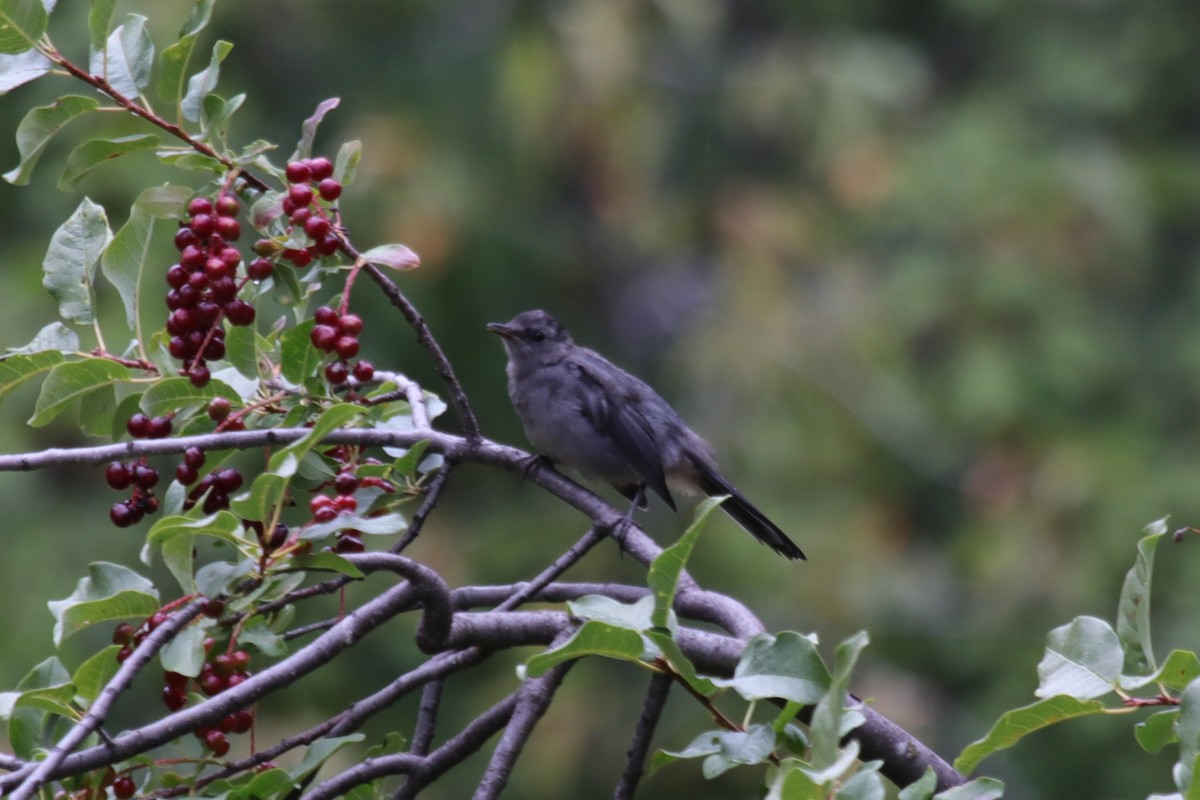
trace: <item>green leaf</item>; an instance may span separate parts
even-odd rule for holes
[[[139,406],[149,416],[158,416],[195,407],[206,406],[214,397],[236,397],[233,388],[213,379],[203,387],[195,387],[189,379],[181,376],[158,379],[142,395]]]
[[[261,653],[270,658],[279,658],[287,654],[288,649],[284,638],[268,627],[267,620],[260,616],[254,616],[241,630],[237,639],[240,646],[253,646]]]
[[[274,453],[268,463],[268,470],[285,477],[290,477],[295,474],[301,459],[330,432],[343,427],[352,420],[365,413],[366,409],[358,405],[346,403],[341,403],[327,408],[316,420],[307,435]]]
[[[645,651],[642,637],[638,632],[596,621],[588,621],[581,626],[570,639],[559,647],[536,655],[528,659],[524,665],[524,677],[539,677],[556,665],[588,655],[595,655],[625,661],[640,661]]]
[[[268,345],[262,337],[258,335],[253,326],[230,326],[227,331],[225,342],[226,348],[226,354],[225,359],[241,374],[247,378],[254,379],[258,378],[258,347],[261,341],[264,350],[268,349]]]
[[[1167,533],[1167,519],[1163,518],[1147,526],[1143,538],[1138,542],[1136,561],[1125,576],[1118,606],[1116,630],[1124,655],[1123,673],[1130,675],[1144,675],[1155,672],[1156,668],[1151,641],[1150,617],[1151,597],[1151,584],[1155,552],[1158,544]]]
[[[89,565],[89,576],[79,580],[72,595],[63,600],[47,602],[55,621],[53,640],[57,648],[67,636],[94,624],[132,617],[147,617],[159,608],[158,593],[152,582],[123,566],[106,562],[96,562]]]
[[[1094,617],[1080,616],[1068,624],[1054,629],[1048,635],[1045,653],[1037,668],[1040,684],[1034,695],[1044,698],[1059,695],[1068,695],[1084,701],[1110,692],[1116,687],[1124,658],[1124,653],[1116,633],[1108,623]]]
[[[724,498],[720,497],[711,497],[705,499],[696,509],[692,523],[676,543],[662,551],[652,562],[648,577],[648,584],[655,597],[655,611],[652,624],[661,627],[666,627],[667,616],[672,608],[678,580],[697,541],[707,519]]]
[[[246,519],[264,521],[272,518],[274,510],[284,500],[289,479],[276,473],[264,472],[256,476],[251,485],[250,490],[244,497],[234,498],[231,502],[231,511]]]
[[[17,127],[16,139],[20,160],[18,166],[3,175],[4,179],[13,185],[26,185],[36,164],[50,140],[70,121],[97,108],[100,104],[95,98],[73,95],[61,97],[51,105],[32,108]]]
[[[935,795],[935,800],[998,800],[1004,796],[1004,783],[992,778],[979,778],[962,785],[945,790]]]
[[[369,263],[399,271],[405,271],[420,267],[420,258],[416,253],[403,244],[393,243],[378,246],[371,248],[362,254],[363,259]]]
[[[312,345],[310,337],[315,322],[310,319],[285,331],[280,338],[281,346],[281,354],[280,358],[283,377],[292,384],[300,385],[317,371],[323,361],[323,354]]]
[[[365,577],[360,569],[343,557],[331,552],[319,552],[293,558],[293,564],[298,568],[307,571],[331,571],[354,578],[361,578]]]
[[[156,274],[162,270],[161,256],[155,254],[155,241],[175,227],[165,220],[152,217],[140,204],[146,195],[153,191],[157,194],[157,187],[144,191],[132,207],[127,222],[118,230],[101,258],[101,269],[106,278],[117,290],[124,304],[127,323],[140,341],[144,341],[139,316],[144,282],[148,273]]]
[[[341,530],[354,529],[364,535],[394,535],[407,529],[407,523],[401,513],[390,513],[378,516],[366,517],[347,512],[341,512],[331,520],[306,526],[302,531],[301,538],[307,540],[318,540]]]
[[[72,677],[76,698],[86,706],[90,705],[121,666],[115,655],[122,649],[120,645],[109,645],[87,659],[76,669]]]
[[[91,49],[98,51],[103,48],[112,28],[115,11],[116,0],[92,0],[88,20],[88,25]]]
[[[186,593],[192,593],[196,591],[193,575],[194,553],[194,541],[197,536],[209,536],[236,546],[241,543],[237,536],[240,526],[238,518],[227,510],[197,520],[186,516],[173,516],[160,519],[151,528],[145,541],[150,553],[156,548],[161,549],[163,561]]]
[[[177,107],[185,91],[187,66],[200,33],[210,21],[215,0],[198,0],[187,18],[176,42],[163,49],[160,58],[160,69],[159,97]]]
[[[857,715],[847,714],[846,701],[851,671],[858,657],[869,641],[866,632],[859,632],[841,643],[835,651],[834,664],[831,673],[829,687],[815,708],[810,729],[813,745],[811,762],[816,769],[832,771],[846,753],[846,748],[840,748],[839,744],[846,732],[846,719],[858,721]]]
[[[146,17],[132,13],[126,16],[125,22],[110,33],[103,50],[92,50],[89,66],[91,74],[103,75],[112,87],[127,98],[135,98],[140,95],[149,83],[151,77],[155,48],[146,30]]]
[[[139,134],[109,140],[95,139],[84,143],[75,148],[68,157],[66,168],[58,183],[59,189],[68,190],[74,188],[85,175],[99,165],[129,153],[156,148],[160,141],[158,136],[151,134]]]
[[[1135,724],[1134,729],[1135,738],[1141,747],[1148,753],[1157,753],[1166,745],[1178,742],[1175,728],[1179,713],[1176,709],[1158,712]]]
[[[323,100],[319,103],[312,116],[305,120],[302,125],[302,134],[294,152],[289,161],[293,161],[312,156],[312,145],[319,125],[326,115],[340,104],[340,99],[335,97]]]
[[[50,72],[53,63],[41,53],[35,50],[29,50],[18,54],[0,54],[0,95],[6,94],[16,88],[32,81]]]
[[[93,319],[93,292],[95,268],[101,254],[112,237],[104,208],[85,197],[75,211],[52,235],[43,263],[43,285],[58,302],[59,314],[64,320],[77,324],[90,324]]]
[[[694,693],[708,697],[718,692],[719,688],[713,679],[699,674],[694,664],[687,657],[669,631],[662,627],[643,631],[644,642],[647,646],[643,659],[651,657],[656,649],[658,657],[663,658]]]
[[[48,372],[58,365],[63,363],[63,355],[59,352],[51,350],[47,350],[23,355],[12,355],[0,360],[0,400],[26,381],[42,373]]]
[[[344,746],[361,741],[365,738],[365,734],[357,733],[339,737],[335,737],[320,739],[308,747],[300,765],[293,769],[290,773],[293,780],[298,783],[318,769],[327,759]]]
[[[247,95],[240,93],[227,100],[214,93],[210,93],[204,97],[202,102],[200,123],[204,139],[222,144],[227,137],[230,118],[244,103]]]
[[[360,140],[352,140],[344,143],[340,148],[335,160],[335,167],[333,177],[344,187],[349,187],[355,179],[357,168],[362,156],[362,145]]]
[[[164,185],[148,187],[140,193],[134,202],[134,206],[156,219],[178,221],[184,214],[186,204],[194,194],[194,190],[190,187],[182,185],[164,184]]]
[[[1151,681],[1161,683],[1168,688],[1178,690],[1182,689],[1200,676],[1200,659],[1194,651],[1173,650],[1168,656],[1156,674],[1150,677]]]
[[[1097,700],[1081,700],[1071,696],[1059,695],[1007,712],[1000,717],[985,737],[967,746],[954,762],[955,768],[967,775],[987,756],[999,750],[1010,747],[1028,734],[1065,720],[1102,713],[1106,710],[1104,704]]]
[[[655,754],[653,770],[676,760],[703,758],[702,771],[705,778],[710,780],[737,766],[764,763],[770,756],[774,747],[774,733],[769,726],[758,724],[749,726],[745,731],[714,730],[701,733],[682,750],[678,751],[663,750]]]
[[[862,769],[844,781],[836,795],[837,800],[885,800],[885,788],[877,769]]]
[[[66,716],[74,714],[70,705],[75,693],[69,675],[59,659],[52,656],[37,665],[19,681],[16,688],[20,693],[15,705],[35,708]]]
[[[936,774],[930,766],[919,780],[901,789],[897,796],[897,800],[931,800],[936,789],[937,783]]]
[[[180,102],[180,110],[186,120],[198,122],[200,118],[203,98],[215,89],[219,81],[220,64],[232,49],[233,45],[228,41],[218,40],[213,47],[209,66],[193,75],[188,81],[186,93]]]
[[[81,396],[79,419],[80,428],[84,434],[100,438],[108,438],[113,425],[114,417],[117,404],[115,386],[107,385]]]
[[[78,335],[60,322],[56,321],[42,328],[30,343],[20,348],[10,348],[8,352],[13,355],[20,354],[33,354],[48,351],[54,351],[60,354],[65,353],[77,353],[80,349],[80,343]],[[6,393],[2,385],[0,385],[0,398]],[[8,356],[2,356],[6,359],[13,360]],[[3,373],[3,367],[0,367],[0,373]],[[61,362],[61,357],[56,363]]]
[[[183,629],[164,646],[160,653],[160,660],[164,670],[191,677],[198,677],[206,658],[205,641],[210,632],[208,626],[201,624],[193,624]]]
[[[47,376],[35,405],[35,413],[27,422],[34,427],[42,427],[60,415],[74,401],[93,391],[132,378],[132,370],[128,367],[110,360],[101,358],[89,358],[84,360],[61,363],[52,368]]]
[[[1200,753],[1200,680],[1195,680],[1185,688],[1179,698],[1178,716],[1175,728],[1179,743],[1179,759],[1176,769],[1176,783],[1181,792],[1190,798],[1200,778],[1195,769]]]
[[[815,704],[821,700],[833,679],[810,638],[794,632],[783,632],[778,635],[760,634],[750,639],[731,679],[713,679],[716,685],[733,689],[746,700],[778,698],[805,705]]]
[[[47,28],[49,16],[41,0],[0,0],[0,53],[14,54],[21,53],[34,47]]]
[[[567,603],[572,615],[581,619],[598,621],[640,633],[654,627],[652,619],[654,604],[653,598],[648,596],[631,603],[627,603],[602,595],[588,595]]]

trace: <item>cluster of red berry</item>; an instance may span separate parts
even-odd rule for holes
[[[301,232],[313,243],[303,248],[284,248],[280,255],[298,268],[304,268],[320,257],[333,255],[341,246],[328,205],[340,197],[342,190],[340,182],[333,178],[334,166],[328,158],[316,157],[291,162],[286,165],[285,172],[289,187],[281,203],[282,213],[288,217],[289,226],[287,232],[291,237]],[[278,245],[270,239],[257,242],[254,248],[260,257],[251,266],[267,260],[278,250]],[[326,203],[317,202],[318,198]]]
[[[110,519],[117,527],[127,527],[137,523],[147,514],[155,513],[159,507],[158,499],[152,491],[159,481],[159,473],[142,458],[128,463],[117,461],[111,462],[105,470],[105,480],[111,488],[120,491],[133,487],[131,496],[126,500],[115,503],[110,509]],[[173,429],[170,416],[151,417],[139,412],[132,415],[126,423],[127,430],[133,438],[167,438]]]
[[[358,335],[363,330],[363,321],[358,315],[351,313],[340,313],[327,305],[317,309],[314,315],[315,324],[310,333],[310,340],[315,347],[324,352],[337,355],[337,360],[325,366],[324,375],[331,385],[343,385],[351,374],[360,382],[370,381],[374,375],[374,367],[369,361],[359,360],[351,367],[347,362],[358,354],[360,347]]]
[[[315,495],[310,502],[310,511],[315,522],[320,523],[331,521],[341,513],[355,513],[358,508],[358,502],[354,495],[360,486],[360,480],[351,470],[347,469],[338,473],[332,482],[335,492],[333,496],[322,494]],[[334,551],[340,553],[362,552],[365,548],[360,531],[353,529],[345,529],[338,532]]]
[[[241,237],[241,226],[237,219],[239,201],[231,194],[221,192],[215,202],[206,197],[196,197],[188,205],[188,220],[182,221],[174,242],[180,253],[179,262],[168,269],[166,278],[169,288],[165,301],[170,312],[165,326],[170,337],[168,348],[172,356],[183,363],[183,371],[197,388],[206,385],[211,377],[206,361],[221,359],[225,354],[225,320],[236,326],[251,325],[255,317],[255,307],[237,296],[245,281],[237,278],[237,268],[241,261],[240,251],[230,243]]]

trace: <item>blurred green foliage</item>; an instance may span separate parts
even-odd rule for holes
[[[316,150],[332,154],[343,139],[362,139],[365,159],[342,207],[356,244],[403,241],[422,255],[424,268],[401,279],[456,363],[490,437],[523,442],[503,389],[502,351],[481,326],[535,305],[552,309],[583,340],[652,381],[716,447],[730,475],[808,551],[809,564],[785,564],[722,521],[699,544],[692,571],[706,585],[744,599],[775,629],[817,630],[831,643],[862,627],[872,632],[855,690],[951,758],[1004,710],[1029,701],[1045,631],[1082,612],[1109,616],[1141,526],[1168,512],[1179,525],[1200,522],[1194,410],[1200,390],[1200,275],[1199,5],[1181,0],[1015,3],[978,0],[723,3],[716,0],[409,1],[219,3],[214,27],[236,47],[223,66],[222,92],[249,94],[233,126],[234,141],[292,141],[318,100],[337,95],[343,104],[324,124]],[[0,569],[9,626],[0,649],[0,678],[10,687],[50,643],[45,599],[66,596],[89,561],[102,556],[132,563],[140,542],[104,519],[111,498],[97,472],[3,476],[0,514],[11,522]],[[88,176],[72,194],[53,186],[71,146],[88,137],[143,131],[137,121],[112,117],[105,131],[70,129],[49,150],[28,188],[0,185],[5,346],[19,346],[55,314],[38,269],[49,235],[86,194],[106,206],[116,226],[141,186],[182,176],[138,153]],[[512,478],[464,468],[414,553],[453,578],[470,583],[521,579],[575,538],[585,521]],[[517,768],[514,797],[608,796],[637,708],[595,699],[628,692],[630,669],[592,662],[574,671],[535,742],[544,755]],[[1134,797],[1169,788],[1163,761],[1137,750],[1126,723],[1092,720],[1045,732],[982,767],[1008,780],[1010,796],[1032,798]],[[1164,546],[1156,604],[1161,646],[1197,647],[1189,588],[1200,578],[1196,543]],[[377,366],[402,370],[441,389],[401,319],[364,285],[354,302],[368,322],[365,353]],[[8,453],[79,441],[71,425],[25,429],[34,396],[26,390],[0,406]],[[729,797],[753,793],[750,777],[729,775],[709,784],[687,765],[651,777],[645,796]],[[80,87],[47,78],[0,98],[0,164],[17,163],[11,134],[26,109]],[[83,59],[86,4],[61,2],[51,31],[64,51]],[[376,635],[348,682],[394,674],[406,655]],[[697,709],[675,698],[658,743],[679,748],[701,721]],[[580,577],[641,580],[609,547],[581,568]],[[150,28],[165,40],[182,24],[189,2],[155,0]],[[663,542],[679,534],[683,521],[657,511],[644,519]],[[321,699],[343,700],[338,685],[313,688],[312,707],[286,710],[318,718]],[[428,796],[460,797],[472,775],[440,783]],[[500,696],[516,679],[501,670],[480,691]]]

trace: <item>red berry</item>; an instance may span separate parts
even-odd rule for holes
[[[290,221],[293,226],[303,227],[308,220],[313,214],[311,207],[307,206],[296,209],[290,216]]]
[[[146,621],[146,626],[148,630],[152,631],[164,624],[168,618],[167,614],[161,610],[153,613]]]
[[[308,166],[311,172],[311,179],[314,181],[321,181],[332,177],[334,167],[331,161],[325,157],[319,156],[311,159]]]
[[[120,649],[116,655],[116,659],[118,663],[122,663],[128,659],[132,655],[133,651],[132,647],[127,646]]]
[[[201,388],[208,384],[211,378],[211,372],[204,364],[198,364],[191,367],[187,374],[190,381],[195,387]]]
[[[211,214],[213,211],[213,204],[209,198],[202,196],[197,196],[190,201],[187,208],[188,214],[193,217],[202,214]]]
[[[348,371],[344,362],[333,362],[326,366],[324,373],[327,381],[333,385],[339,385],[345,382],[348,376]]]
[[[282,214],[289,217],[296,211],[297,207],[290,197],[285,196],[281,202],[281,208]]]
[[[359,360],[355,365],[352,371],[353,377],[360,382],[369,382],[374,376],[374,367],[369,361]]]
[[[178,289],[187,283],[189,275],[189,270],[180,264],[175,264],[170,267],[166,274],[166,280],[169,286],[173,289]]]
[[[330,224],[328,220],[319,215],[312,215],[304,223],[305,234],[315,241],[318,241],[324,238],[330,231]]]
[[[313,191],[307,184],[296,184],[291,186],[286,197],[294,203],[296,208],[301,208],[310,204],[314,196]],[[195,229],[195,224],[193,220],[193,229]]]
[[[168,349],[172,357],[178,360],[185,360],[192,354],[189,349],[186,340],[180,336],[174,336],[169,340]]]
[[[191,269],[196,269],[202,267],[206,258],[206,254],[196,244],[189,244],[183,248],[180,254],[180,264],[186,268]]]
[[[352,472],[339,472],[335,478],[333,483],[335,491],[340,495],[349,495],[354,493],[359,487],[359,480]]]
[[[185,690],[164,686],[162,692],[162,698],[165,705],[170,711],[178,711],[187,705],[187,694]]]
[[[319,523],[329,522],[337,516],[338,510],[331,505],[324,506],[317,510],[313,515],[314,520]]]
[[[253,323],[256,314],[254,306],[240,299],[236,299],[225,306],[225,314],[230,323],[235,326],[247,326]]]
[[[314,314],[314,320],[319,325],[323,325],[336,326],[340,317],[339,313],[331,307],[327,306],[322,306],[317,308]]]
[[[228,276],[212,282],[210,289],[213,301],[223,305],[229,302],[235,298],[237,294],[237,286],[233,278]]]
[[[341,316],[337,323],[337,328],[341,334],[355,336],[359,334],[363,328],[363,320],[356,314],[348,313]]]
[[[360,537],[346,532],[339,534],[335,548],[335,552],[342,553],[348,553],[363,552],[366,548]]]
[[[151,419],[147,427],[146,437],[152,439],[165,438],[169,436],[172,430],[172,421],[170,417],[166,416],[161,416]]]
[[[312,328],[310,335],[310,340],[316,348],[325,352],[332,352],[336,345],[338,338],[337,331],[333,326],[318,324]]]
[[[212,730],[206,734],[203,740],[206,747],[217,757],[222,757],[228,753],[229,749],[229,744],[224,734],[217,730]]]
[[[230,655],[226,653],[220,653],[212,661],[214,672],[219,675],[227,677],[237,671],[232,659]]]
[[[238,470],[230,468],[225,468],[216,474],[216,478],[217,484],[224,493],[231,493],[237,491],[243,484],[243,478],[241,474]]]
[[[183,674],[171,671],[164,671],[164,682],[165,686],[176,689],[186,689],[190,679]]]
[[[285,169],[287,180],[291,183],[302,183],[306,182],[312,178],[310,166],[299,161],[294,161],[288,163]]]
[[[224,259],[217,257],[211,257],[205,262],[204,272],[207,278],[211,281],[215,281],[230,275],[231,269],[230,265],[226,263]]]
[[[185,249],[188,245],[197,245],[198,239],[191,228],[184,226],[179,229],[176,234],[174,239],[174,243],[177,249],[181,251]]]
[[[185,463],[194,468],[202,467],[206,458],[204,450],[197,446],[187,447],[183,454]]]
[[[197,304],[195,308],[195,314],[197,319],[202,326],[211,326],[216,320],[220,313],[221,307],[214,302],[204,301]]]
[[[335,348],[340,358],[347,359],[353,358],[359,351],[360,346],[357,338],[353,336],[342,336],[336,340]]]
[[[247,267],[247,275],[251,280],[258,281],[264,280],[272,275],[273,271],[273,263],[265,257],[259,257],[250,262]]]
[[[133,438],[143,438],[146,434],[151,419],[143,413],[139,412],[132,415],[127,422],[126,429]]]
[[[199,680],[200,689],[206,696],[211,696],[218,694],[226,688],[226,682],[225,678],[215,672],[201,673]]]
[[[249,665],[251,660],[250,654],[244,650],[237,650],[230,654],[234,667],[237,672],[245,672]]]
[[[239,239],[241,234],[241,225],[234,217],[230,216],[217,217],[215,226],[217,234],[227,241],[235,241]]]
[[[322,508],[332,506],[333,501],[332,497],[325,495],[315,495],[310,501],[310,512],[315,514],[317,512]]]
[[[248,675],[248,673],[236,673],[229,676],[226,680],[227,688],[232,688],[238,685],[244,681]]]
[[[113,644],[126,645],[130,644],[133,639],[134,631],[132,625],[128,623],[119,623],[115,628],[112,637]]]
[[[215,221],[211,214],[205,213],[193,215],[190,226],[194,234],[201,239],[209,238],[215,231]]]
[[[195,482],[198,478],[198,474],[195,468],[185,463],[181,463],[176,467],[175,474],[176,480],[182,485],[186,486]]]
[[[341,246],[341,242],[335,233],[329,233],[314,245],[320,255],[329,256],[337,252]]]
[[[353,512],[357,510],[357,501],[351,494],[340,494],[334,498],[333,506],[339,513],[344,512]]]
[[[313,257],[307,250],[285,249],[282,255],[293,264],[296,268],[303,268],[311,264]]]
[[[115,797],[119,800],[127,800],[133,797],[136,792],[136,785],[133,779],[127,775],[123,775],[113,780],[112,789]]]
[[[209,404],[207,408],[207,413],[210,419],[217,422],[221,422],[227,418],[231,410],[231,403],[226,397],[215,397]]]
[[[232,217],[237,215],[240,209],[240,205],[236,197],[230,194],[221,194],[218,198],[215,207],[216,212],[219,216],[226,217]]]
[[[128,488],[132,480],[132,475],[127,465],[118,461],[114,461],[109,464],[105,472],[105,477],[106,481],[110,487],[116,490],[122,490]]]
[[[337,181],[331,178],[327,178],[320,181],[317,187],[321,197],[328,201],[333,201],[337,199],[342,192],[342,185]]]

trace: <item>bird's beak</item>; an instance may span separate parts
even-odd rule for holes
[[[517,335],[516,331],[508,325],[500,323],[489,323],[485,326],[487,330],[500,336],[506,339],[515,339]]]

